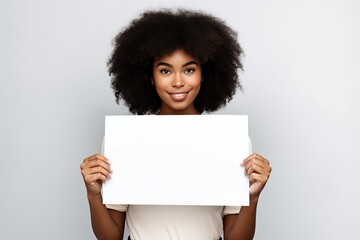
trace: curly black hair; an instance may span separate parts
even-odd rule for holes
[[[199,93],[194,102],[195,107],[198,113],[216,111],[230,101],[235,93],[237,88],[241,89],[237,69],[243,69],[241,61],[242,50],[237,40],[237,34],[220,19],[202,12],[179,9],[174,11],[170,10],[146,11],[133,21],[114,38],[114,49],[108,63],[108,70],[111,77],[111,82],[115,95],[117,104],[122,98],[132,114],[158,114],[161,104],[161,100],[151,82],[152,74],[152,66],[154,58],[168,54],[178,49],[182,49],[190,55],[198,59],[201,64],[203,81]]]

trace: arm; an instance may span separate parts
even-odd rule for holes
[[[114,240],[112,239],[122,240],[123,236],[125,220],[126,213],[113,210],[107,209],[103,203],[102,205],[102,198],[101,194],[96,195],[92,196],[88,194],[88,198],[90,209],[92,226],[94,233],[98,239],[103,239],[101,240],[109,239]]]
[[[224,228],[224,239],[228,240],[233,239],[239,240],[244,239],[253,239],[255,233],[256,217],[257,202],[258,198],[250,198],[250,206],[242,206],[239,214],[229,214],[225,216],[223,220]]]
[[[108,209],[106,207],[102,202],[101,189],[103,181],[104,183],[110,176],[111,171],[110,166],[110,162],[103,156],[99,154],[96,154],[84,159],[83,163],[80,166],[81,170],[87,190],[87,194],[90,210],[92,226],[94,233],[98,239],[116,239],[121,240],[123,237],[125,218],[126,213]]]
[[[245,168],[245,170],[250,180],[250,187],[249,191],[250,195],[250,205],[248,206],[241,207],[239,214],[234,214],[226,215],[223,220],[224,226],[224,236],[225,240],[229,240],[233,239],[240,240],[245,239],[243,240],[253,239],[255,233],[256,217],[256,212],[259,196],[267,181],[270,176],[272,169],[268,160],[258,154],[254,153],[244,160],[242,164]]]

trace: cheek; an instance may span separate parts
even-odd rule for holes
[[[162,76],[156,75],[153,76],[153,81],[156,88],[162,88],[166,86],[169,80],[166,78]]]
[[[191,79],[191,85],[194,87],[200,87],[202,78],[201,79],[201,74],[198,74],[194,75]]]

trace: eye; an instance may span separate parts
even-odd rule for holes
[[[170,74],[172,72],[168,69],[160,69],[160,73],[166,75]]]
[[[195,72],[195,69],[193,68],[189,68],[185,70],[185,73],[189,74]]]

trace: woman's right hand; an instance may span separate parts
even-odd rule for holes
[[[109,179],[112,172],[110,166],[110,162],[107,158],[100,154],[94,154],[84,159],[80,166],[81,172],[87,189],[87,193],[93,195],[99,194],[101,191],[102,183],[103,183],[108,179]]]

